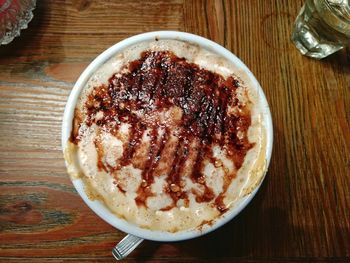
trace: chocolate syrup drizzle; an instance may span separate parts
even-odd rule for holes
[[[195,152],[190,177],[192,181],[203,185],[204,189],[203,194],[192,190],[197,202],[210,202],[215,198],[214,202],[219,212],[225,212],[226,208],[223,202],[224,195],[235,174],[226,171],[224,178],[224,188],[222,193],[216,197],[211,188],[207,186],[202,171],[206,162],[216,163],[212,150],[213,146],[217,145],[226,150],[227,155],[234,163],[237,171],[242,165],[247,151],[254,146],[248,141],[247,131],[251,123],[249,105],[241,105],[236,95],[236,90],[239,86],[239,81],[232,76],[225,79],[220,75],[198,67],[196,64],[190,63],[168,51],[147,51],[142,53],[140,59],[130,62],[125,68],[124,73],[118,73],[110,77],[108,86],[104,85],[94,88],[86,101],[87,125],[95,123],[115,135],[121,123],[130,123],[129,140],[125,145],[122,157],[117,162],[117,167],[105,166],[102,160],[103,150],[97,139],[95,143],[98,155],[98,169],[109,170],[113,175],[122,167],[131,164],[140,145],[145,132],[149,131],[150,140],[148,153],[142,167],[142,182],[137,192],[136,203],[147,207],[146,201],[148,197],[153,195],[149,186],[154,182],[155,172],[162,161],[169,167],[164,191],[171,196],[173,204],[161,210],[168,210],[174,207],[179,199],[183,199],[185,204],[188,204],[188,193],[182,190],[183,170],[185,163],[189,160],[190,151]],[[181,109],[181,119],[170,124],[153,117],[175,106]],[[177,137],[177,143],[172,156],[164,156],[164,150],[172,136]],[[228,113],[228,106],[240,108],[239,113]],[[78,143],[78,134],[70,136],[73,143]],[[96,119],[96,114],[102,111],[103,118]],[[194,141],[197,147],[190,147]],[[178,131],[174,136],[173,130]],[[159,134],[161,128],[163,133]]]

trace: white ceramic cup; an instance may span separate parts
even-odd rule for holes
[[[244,63],[229,51],[215,42],[199,36],[187,33],[174,31],[159,31],[153,32],[145,33],[130,37],[116,44],[109,48],[92,61],[80,76],[70,94],[65,108],[62,127],[62,148],[65,149],[71,133],[72,125],[72,121],[74,114],[74,109],[81,91],[94,72],[114,55],[128,47],[144,41],[151,41],[158,37],[159,40],[166,39],[171,39],[180,40],[196,44],[214,52],[232,62],[239,70],[244,72],[248,77],[251,84],[258,89],[263,118],[263,123],[267,132],[267,141],[265,158],[266,166],[263,176],[264,178],[269,164],[272,150],[273,134],[272,122],[269,107],[264,94],[258,82],[254,76]],[[209,227],[202,229],[183,231],[173,233],[144,229],[119,218],[108,209],[102,202],[95,200],[90,200],[84,190],[84,186],[82,180],[74,178],[73,183],[78,193],[89,207],[100,217],[105,221],[116,228],[127,233],[144,239],[158,241],[179,241],[194,238],[210,232],[222,226],[234,218],[252,199],[258,190],[263,180],[262,179],[252,192],[241,199],[238,204],[225,213]]]

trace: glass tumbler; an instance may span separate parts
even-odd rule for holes
[[[318,59],[321,59],[341,49],[350,44],[350,9],[349,0],[306,0],[295,22],[292,34],[292,40],[300,52],[304,55]]]

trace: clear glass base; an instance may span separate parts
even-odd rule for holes
[[[317,59],[321,59],[326,57],[334,53],[343,48],[343,46],[338,45],[331,43],[321,43],[318,39],[309,28],[305,25],[298,26],[301,28],[296,28],[292,34],[292,40],[295,45],[300,52],[304,55]]]

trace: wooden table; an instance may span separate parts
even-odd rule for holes
[[[220,43],[241,58],[253,72],[263,87],[271,108],[274,125],[274,149],[268,175],[255,199],[239,216],[222,228],[209,235],[193,240],[175,243],[145,242],[129,256],[129,261],[217,261],[286,261],[337,260],[342,262],[350,260],[350,92],[350,50],[344,50],[322,61],[317,61],[301,56],[289,40],[292,25],[303,1],[246,0],[242,1],[185,1],[181,0],[161,1],[95,1],[81,0],[53,1],[45,0],[38,3],[34,19],[23,33],[9,45],[0,47],[0,262],[112,262],[111,249],[125,234],[108,225],[87,208],[74,189],[65,169],[60,146],[60,130],[64,106],[75,81],[85,67],[101,52],[118,41],[141,32],[160,30],[179,30],[198,34]]]

